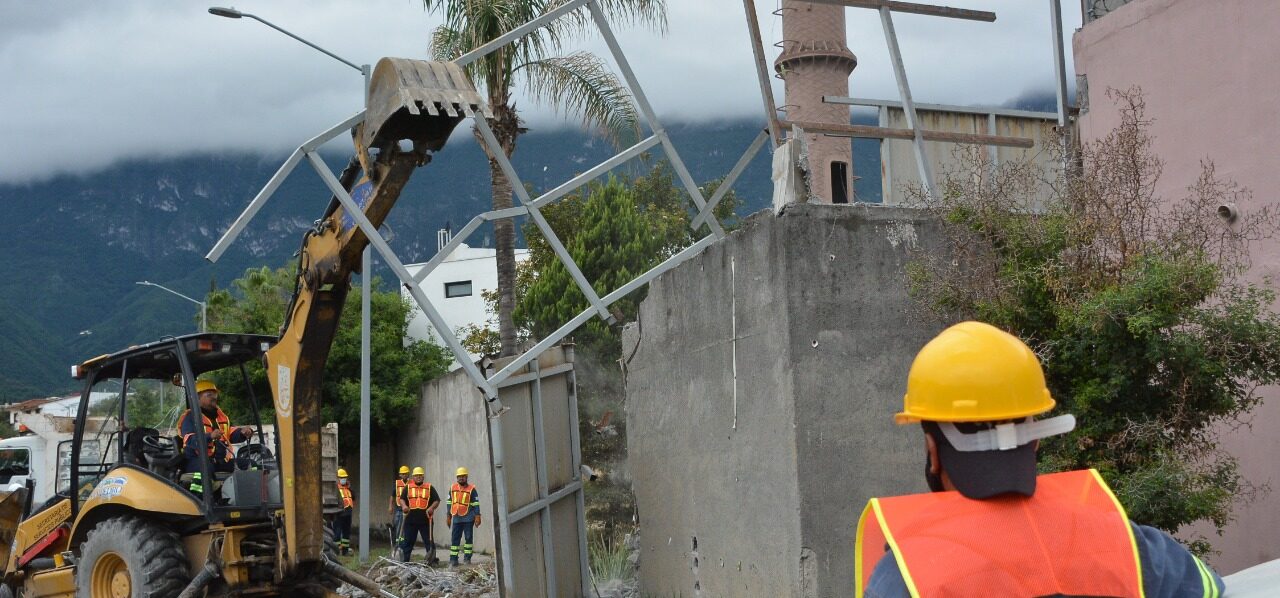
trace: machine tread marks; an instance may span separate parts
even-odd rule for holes
[[[178,533],[136,515],[122,515],[100,522],[89,532],[82,546],[81,555],[76,571],[77,598],[94,598],[89,593],[91,572],[98,557],[108,551],[115,552],[126,562],[134,589],[133,596],[140,598],[166,598],[178,595],[190,581],[187,557]]]

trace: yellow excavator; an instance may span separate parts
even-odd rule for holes
[[[331,596],[342,580],[376,595],[386,595],[374,583],[333,562],[322,506],[321,437],[321,378],[350,284],[368,240],[334,197],[321,219],[303,235],[296,287],[279,336],[208,333],[169,338],[91,359],[71,368],[74,377],[85,382],[72,440],[59,454],[58,493],[44,505],[30,505],[21,487],[0,498],[0,562],[6,563],[0,596],[43,597],[138,598],[217,596]],[[483,101],[462,69],[453,63],[383,58],[373,70],[364,120],[352,130],[356,156],[339,179],[374,226],[381,224],[415,169],[427,163],[467,114],[482,110]],[[177,412],[201,413],[196,380],[227,369],[238,370],[250,414],[270,413],[276,430],[272,443],[261,433],[263,421],[235,422],[258,430],[235,454],[195,449],[220,440],[220,421],[183,439],[169,424]],[[272,395],[268,400],[255,396],[249,368],[251,362],[262,362]]]

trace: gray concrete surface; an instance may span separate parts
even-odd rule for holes
[[[759,213],[728,238],[652,283],[637,322],[624,331],[630,466],[640,515],[641,591],[657,595],[710,596],[847,596],[853,589],[853,538],[858,516],[869,497],[925,491],[918,427],[894,427],[890,415],[900,408],[908,367],[918,348],[944,327],[941,323],[920,320],[910,313],[903,269],[915,249],[938,250],[941,234],[918,212],[902,208],[802,204],[789,206],[779,217]]]

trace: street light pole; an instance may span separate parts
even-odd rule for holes
[[[371,475],[370,457],[371,399],[370,385],[371,353],[370,325],[371,261],[370,247],[365,247],[362,256],[361,285],[361,355],[359,464],[360,478],[358,485],[358,519],[360,523],[358,530],[358,561],[363,563],[369,560],[369,501],[371,497],[370,479]],[[209,7],[208,12],[214,15],[232,19],[247,18],[253,19],[359,71],[364,79],[364,102],[367,103],[372,67],[368,64],[359,66],[258,16],[231,8]]]
[[[207,303],[197,300],[159,284],[144,280],[136,282],[137,285],[150,286],[158,288],[192,302],[200,306],[201,312],[201,323],[200,332],[207,332]]]

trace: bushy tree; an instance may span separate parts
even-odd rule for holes
[[[1235,459],[1219,448],[1219,432],[1245,419],[1258,401],[1257,388],[1280,380],[1280,319],[1271,309],[1276,296],[1269,284],[1245,280],[1249,243],[1274,232],[1275,216],[1266,208],[1253,210],[1228,223],[1215,212],[1220,204],[1248,204],[1249,191],[1217,177],[1212,163],[1207,161],[1182,198],[1164,198],[1155,191],[1164,164],[1154,154],[1140,91],[1111,92],[1123,117],[1118,129],[1078,153],[1073,174],[1050,181],[1030,163],[989,164],[982,148],[963,148],[958,154],[963,164],[945,177],[940,198],[917,196],[945,225],[952,253],[946,256],[920,256],[909,269],[912,292],[931,313],[950,321],[973,317],[1007,329],[1025,339],[1040,355],[1059,411],[1077,415],[1077,431],[1041,444],[1043,471],[1096,467],[1113,487],[1133,519],[1172,532],[1189,523],[1207,519],[1220,530],[1231,520],[1232,506],[1258,488],[1241,476]],[[1202,537],[1193,540],[1192,549],[1205,554],[1212,546]]]
[[[421,385],[445,372],[450,359],[442,347],[423,341],[405,342],[410,305],[397,293],[378,291],[380,281],[374,278],[374,289],[371,295],[371,363],[370,392],[372,433],[376,436],[394,434],[402,424],[412,418],[421,393]],[[267,268],[251,269],[225,289],[215,290],[208,295],[210,329],[215,331],[266,334],[278,334],[297,277],[295,266],[273,269]],[[325,421],[338,421],[343,446],[352,446],[358,437],[360,370],[360,293],[353,290],[348,296],[326,365],[322,389],[323,402],[322,413]],[[216,374],[215,380],[223,392],[222,406],[234,422],[249,421],[248,393],[239,371],[222,370]],[[251,382],[265,421],[271,421],[271,392],[260,363],[247,365]]]

